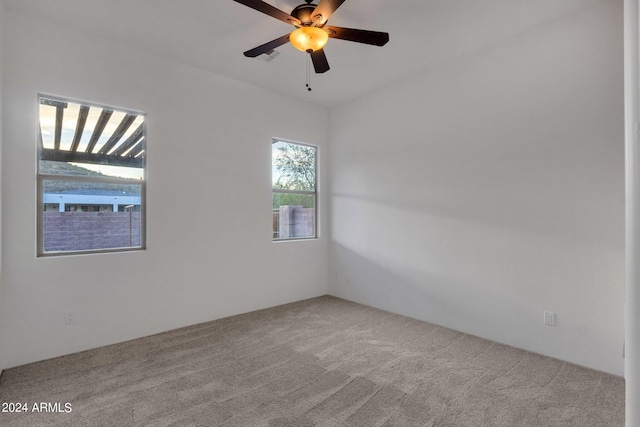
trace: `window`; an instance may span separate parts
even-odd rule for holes
[[[146,145],[145,114],[47,96],[39,96],[38,165],[37,185],[38,193],[38,245],[37,252],[39,256],[75,253],[115,251],[145,248],[145,155]]]
[[[316,165],[316,148],[311,146],[278,140],[273,140],[272,145],[273,229],[273,240],[284,240],[316,237],[317,200],[316,185],[317,180]]]

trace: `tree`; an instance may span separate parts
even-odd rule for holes
[[[274,188],[278,188],[291,190],[314,191],[316,186],[315,161],[316,151],[314,147],[285,143],[279,143],[277,156],[274,160],[274,165],[278,174],[278,178],[274,184]]]
[[[296,191],[315,191],[316,187],[316,148],[297,144],[278,142],[276,147],[278,151],[273,163],[275,167],[277,178],[273,184],[273,189],[280,189]],[[306,208],[311,208],[315,207],[315,196],[308,194],[282,193],[274,192],[273,199],[273,208],[276,209],[280,206],[285,205],[300,205]]]

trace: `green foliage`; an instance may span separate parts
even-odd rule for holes
[[[315,191],[316,183],[316,149],[312,147],[295,144],[283,143],[278,143],[277,149],[278,153],[274,160],[274,165],[278,174],[278,178],[274,184],[274,188],[308,191]]]
[[[311,208],[315,207],[315,201],[313,195],[308,195],[285,193],[273,193],[273,209],[277,209],[281,206],[286,205],[300,205],[305,208]]]

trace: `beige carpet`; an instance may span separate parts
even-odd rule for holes
[[[624,383],[623,379],[390,313],[331,297],[322,297],[198,325],[132,341],[7,370],[0,380],[0,402],[26,402],[30,412],[34,403],[51,403],[49,409],[65,411],[65,403],[71,404],[71,412],[0,414],[0,425],[13,427],[49,425],[68,426],[298,426],[476,426],[548,426],[611,427],[624,425]]]

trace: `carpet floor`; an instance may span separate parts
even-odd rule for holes
[[[165,333],[6,370],[0,380],[0,402],[27,403],[27,413],[0,413],[1,426],[248,426],[252,427],[373,426],[503,426],[554,426],[605,427],[624,426],[624,379],[380,310],[331,297],[325,296],[179,329]]]

